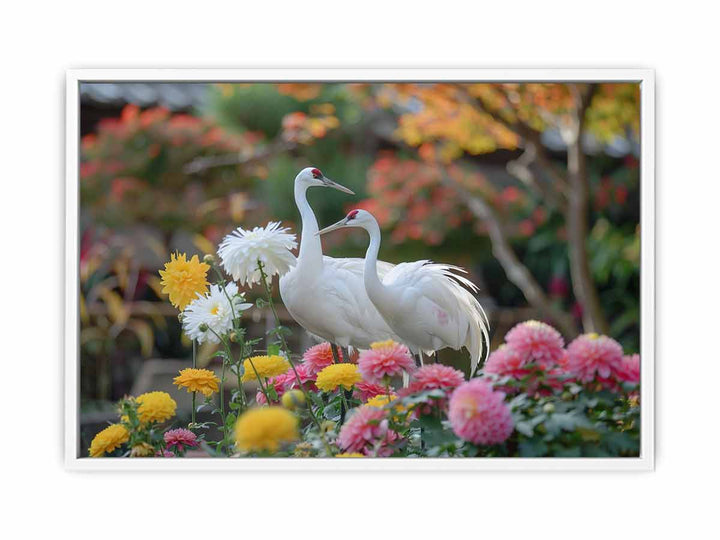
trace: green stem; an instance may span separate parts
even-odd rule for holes
[[[192,392],[192,400],[191,423],[193,429],[196,423],[196,392]],[[192,339],[192,366],[194,370],[197,364],[197,358],[196,360],[197,352],[197,343],[195,339]]]

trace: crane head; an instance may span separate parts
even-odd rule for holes
[[[321,170],[313,167],[308,167],[299,172],[294,183],[303,185],[307,187],[317,186],[320,187],[330,187],[352,195],[356,194],[352,190],[335,182],[324,175]]]
[[[377,223],[375,219],[370,212],[359,209],[354,209],[349,212],[346,217],[336,223],[325,228],[319,231],[316,235],[321,235],[345,227],[354,227],[367,228],[368,225]]]

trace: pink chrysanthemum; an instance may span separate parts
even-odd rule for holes
[[[174,453],[166,449],[161,450],[163,451],[157,451],[155,455],[156,457],[160,457],[169,458],[175,457]]]
[[[370,382],[378,384],[385,383],[386,378],[402,375],[403,371],[410,373],[414,372],[415,366],[414,361],[407,347],[391,340],[371,344],[372,349],[362,351],[359,356],[358,365],[359,370],[364,380]]]
[[[181,452],[188,448],[194,447],[200,445],[196,435],[192,431],[182,428],[178,428],[165,432],[164,436],[164,440],[168,449],[170,449],[174,446]]]
[[[479,378],[476,378],[459,386],[453,393],[450,400],[448,417],[451,423],[453,431],[462,439],[473,443],[489,445],[502,443],[510,436],[514,428],[510,409],[504,401],[505,396],[503,392],[494,391],[491,384]]]
[[[334,363],[334,359],[330,343],[323,342],[308,349],[303,355],[303,363],[312,375],[316,375],[324,368]],[[343,360],[342,350],[338,349],[339,360],[342,362]]]
[[[294,388],[299,388],[295,373],[291,367],[288,371],[282,374],[268,379],[268,384],[272,385],[277,395],[279,400],[285,392]],[[309,367],[304,364],[298,364],[296,367],[297,374],[304,386],[306,390],[313,391],[318,390],[314,384],[315,376],[311,371]],[[267,399],[260,389],[256,395],[256,402],[263,405],[267,404]]]
[[[504,344],[490,354],[483,368],[486,373],[490,373],[502,376],[510,376],[514,378],[521,378],[528,374],[528,370],[524,368],[527,363],[527,357],[517,352],[513,347]]]
[[[341,428],[337,441],[338,446],[345,452],[352,453],[356,452],[381,457],[386,457],[392,454],[393,450],[388,445],[392,444],[399,437],[396,433],[388,428],[388,421],[383,410],[372,406],[364,405],[357,408],[354,413]]]
[[[382,385],[362,381],[355,384],[354,388],[356,396],[363,402],[366,402],[376,396],[381,395],[385,395],[387,392],[387,387]]]
[[[438,364],[428,364],[417,369],[413,375],[413,381],[417,387],[423,390],[446,388],[456,388],[464,382],[464,376],[462,372],[449,366]]]
[[[600,382],[605,386],[613,386],[614,380],[622,379],[623,350],[619,343],[611,338],[594,334],[584,334],[572,341],[567,348],[567,360],[564,368],[580,382],[586,383],[596,380]]]
[[[621,365],[619,376],[620,380],[636,384],[640,383],[640,356],[636,354],[624,356]]]
[[[506,343],[527,362],[533,362],[546,368],[557,363],[563,354],[564,341],[560,333],[547,323],[531,320],[519,324],[512,328],[505,336]]]

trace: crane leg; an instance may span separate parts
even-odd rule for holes
[[[340,363],[340,361],[338,349],[337,345],[333,343],[331,343],[331,350],[333,355],[334,363]]]
[[[421,352],[415,355],[416,366],[418,367],[420,367],[423,365],[422,352]]]

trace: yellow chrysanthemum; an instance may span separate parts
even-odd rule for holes
[[[162,292],[168,294],[171,304],[181,311],[197,297],[198,293],[204,295],[208,289],[207,273],[211,267],[207,264],[200,262],[196,254],[188,261],[185,254],[171,254],[171,261],[165,264],[165,270],[159,270],[163,287]]]
[[[251,381],[256,379],[256,374],[264,378],[272,377],[283,374],[290,368],[289,362],[283,357],[279,355],[272,355],[270,356],[255,356],[245,360],[244,365],[245,372],[242,378],[243,382]]]
[[[344,453],[336,454],[335,457],[338,458],[361,458],[366,457],[364,454],[360,453],[353,452],[351,453]]]
[[[384,394],[380,394],[375,396],[367,401],[366,405],[382,409],[392,402],[396,400],[397,396],[393,394],[388,399],[388,395]],[[404,412],[408,409],[398,403],[391,407],[393,412],[398,413]],[[393,417],[397,420],[399,420],[399,417],[395,416]]]
[[[391,340],[388,340],[376,342],[371,343],[371,349],[376,350],[374,349],[379,349],[391,347],[395,346],[397,343],[394,341],[390,339]]]
[[[162,422],[171,418],[175,415],[176,408],[177,404],[167,392],[155,391],[140,395],[135,399],[139,405],[137,411],[140,422]]]
[[[149,444],[145,442],[142,442],[132,447],[130,455],[132,457],[150,457],[155,455],[155,449]]]
[[[210,397],[213,393],[218,391],[220,380],[213,371],[206,369],[187,368],[180,371],[178,376],[174,378],[173,382],[180,388],[186,388],[188,393],[195,392],[200,392],[206,397]]]
[[[332,364],[324,368],[318,373],[316,381],[316,386],[323,391],[334,391],[337,387],[341,386],[348,390],[352,389],[353,385],[361,381],[362,377],[359,372],[356,364],[348,363],[342,363],[338,364]]]
[[[298,438],[298,418],[283,407],[272,406],[249,410],[240,416],[235,426],[235,436],[237,449],[245,451],[261,451],[265,450],[275,452],[282,443],[294,441]]]
[[[112,424],[101,431],[95,436],[91,443],[89,450],[90,457],[100,457],[106,453],[111,452],[129,440],[129,432],[122,424]]]
[[[281,398],[281,402],[284,407],[292,411],[305,406],[306,402],[305,394],[300,390],[296,389],[292,389],[284,393]]]

